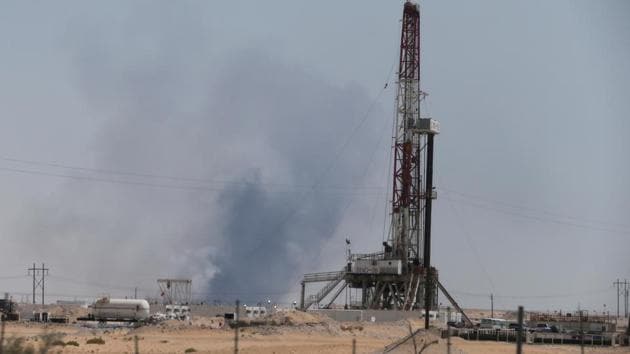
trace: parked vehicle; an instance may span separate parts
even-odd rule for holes
[[[508,328],[508,323],[507,321],[503,319],[493,318],[482,318],[480,324],[480,328],[483,329],[504,329]]]
[[[523,325],[522,324],[522,329],[520,325],[517,323],[509,323],[508,328],[511,329],[518,330],[520,327],[524,333],[525,332],[529,331],[529,328],[527,326]]]
[[[535,332],[549,333],[552,332],[552,328],[546,323],[538,323],[535,328]]]
[[[447,326],[448,326],[456,328],[463,328],[465,327],[465,323],[461,321],[449,321],[447,322]]]
[[[561,328],[555,325],[551,325],[550,328],[552,333],[561,333],[563,332]]]

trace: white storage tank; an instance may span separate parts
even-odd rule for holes
[[[106,297],[97,300],[94,304],[90,306],[91,310],[91,317],[96,320],[107,321],[139,321],[148,319],[150,314],[150,307],[148,302],[143,299],[113,299]]]

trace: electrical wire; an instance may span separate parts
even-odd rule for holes
[[[447,199],[446,199],[451,209],[456,223],[465,237],[469,247],[472,250],[478,265],[481,269],[487,280],[493,293],[497,291],[496,290],[492,278],[483,263],[476,246],[472,240],[472,238],[466,227],[462,224],[462,220],[461,216],[454,205]]]
[[[170,176],[137,172],[123,171],[85,167],[49,162],[20,159],[0,156],[0,160],[16,163],[38,166],[42,166],[100,174],[153,179],[192,183],[228,185],[260,185],[274,187],[286,187],[300,189],[306,189],[312,187],[309,185],[289,184],[285,183],[267,182],[236,181],[198,178],[178,176]],[[40,174],[57,177],[71,178],[93,180],[104,182],[137,184],[155,187],[164,187],[164,185],[159,184],[136,182],[127,182],[124,180],[114,180],[96,177],[90,177],[62,174],[44,172],[14,168],[3,168],[4,170],[14,172]],[[375,186],[354,186],[321,186],[321,188],[341,190],[355,189],[360,190],[379,190],[383,188]],[[177,185],[166,185],[166,187],[176,187],[189,188],[188,185],[183,186]],[[193,187],[192,188],[206,189],[211,190],[220,190],[207,187]]]
[[[515,294],[509,295],[493,294],[494,298],[513,299],[544,299],[565,298],[569,298],[588,295],[595,295],[610,292],[615,289],[607,288],[601,288],[594,290],[586,290],[579,292],[559,294],[527,294],[529,295]],[[454,290],[450,290],[450,293],[463,296],[476,297],[488,297],[488,294],[480,293],[474,293]]]
[[[620,235],[630,235],[630,230],[620,230],[600,227],[584,224],[573,223],[556,218],[549,218],[525,214],[496,207],[486,205],[467,200],[450,198],[447,196],[442,198],[450,201],[463,203],[478,208],[527,219],[543,222],[579,228],[605,232]]]
[[[510,203],[486,197],[463,192],[441,187],[439,190],[446,193],[454,194],[461,197],[477,201],[481,200],[492,204],[504,206],[515,209],[540,213],[563,219],[568,219],[583,222],[599,224],[630,229],[630,225],[618,223],[614,223],[607,221],[588,219],[581,217],[577,217],[546,210]]]
[[[206,186],[184,185],[166,184],[124,180],[87,176],[81,176],[65,174],[45,172],[33,170],[29,170],[14,168],[0,167],[0,171],[4,171],[24,174],[44,176],[63,178],[85,181],[98,182],[104,183],[148,187],[161,189],[186,190],[210,192],[223,192],[224,188]],[[328,193],[333,195],[354,194],[366,196],[367,195],[375,196],[379,194],[378,192],[369,192],[357,190],[353,191],[351,187],[350,190],[344,191],[345,190],[334,191],[328,190]],[[294,193],[293,191],[287,190],[269,190],[270,193]],[[377,189],[377,187],[366,187],[366,189]],[[335,189],[342,187],[331,187]]]

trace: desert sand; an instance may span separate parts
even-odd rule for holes
[[[134,353],[136,340],[140,353],[183,353],[187,350],[199,353],[233,353],[235,330],[226,326],[219,327],[223,319],[208,317],[195,317],[191,322],[171,321],[136,328],[124,326],[112,328],[100,328],[95,324],[90,327],[79,324],[43,324],[24,322],[6,323],[5,336],[10,342],[23,341],[22,345],[37,348],[46,340],[41,336],[48,335],[59,344],[52,347],[50,353]],[[266,320],[246,323],[247,327],[239,328],[239,347],[241,353],[318,353],[352,353],[352,339],[356,340],[356,353],[379,353],[388,345],[408,334],[410,325],[414,330],[422,326],[421,321],[404,321],[385,323],[336,322],[326,317],[299,312],[277,313]],[[515,353],[515,344],[468,341],[458,338],[452,338],[452,354],[467,354]],[[578,346],[525,345],[524,352],[534,354],[569,353],[580,353]],[[422,353],[446,353],[446,340],[438,338],[435,332],[416,335],[416,345],[419,349],[426,342],[438,341]],[[629,353],[629,348],[603,348],[587,347],[586,353]],[[413,342],[409,341],[395,349],[392,353],[413,353]],[[88,344],[88,339],[101,338],[105,344]],[[60,345],[73,341],[79,346]]]

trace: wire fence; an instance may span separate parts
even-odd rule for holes
[[[355,337],[348,341],[348,353],[391,353],[395,354],[410,353],[435,354],[439,353],[456,354],[467,354],[466,350],[456,347],[452,342],[452,337],[458,337],[469,340],[487,340],[514,344],[514,349],[517,354],[522,354],[524,344],[576,344],[580,346],[583,353],[585,347],[629,345],[627,335],[617,333],[609,336],[589,334],[583,324],[583,319],[580,315],[580,331],[570,340],[565,339],[570,338],[556,333],[528,333],[524,323],[524,307],[519,307],[516,328],[512,329],[453,328],[449,325],[446,330],[439,332],[435,330],[413,329],[411,322],[408,322],[408,334],[394,341],[380,350],[361,351],[361,342]],[[0,354],[32,353],[34,348],[22,338],[5,339],[5,327],[6,319],[1,319],[0,324]],[[240,341],[242,325],[240,302],[236,301],[234,309],[234,319],[230,322],[234,330],[233,348],[235,354],[240,353]],[[52,333],[39,336],[38,352],[44,352],[59,344],[63,335],[56,333]],[[133,352],[137,354],[141,353],[140,339],[137,335],[133,335]],[[99,337],[88,339],[87,344],[104,344],[104,340]],[[185,352],[198,352],[196,348],[186,348]],[[248,351],[252,350],[251,343],[248,343]],[[70,345],[72,341],[66,343],[60,342],[65,345]],[[338,352],[344,352],[343,348]]]

